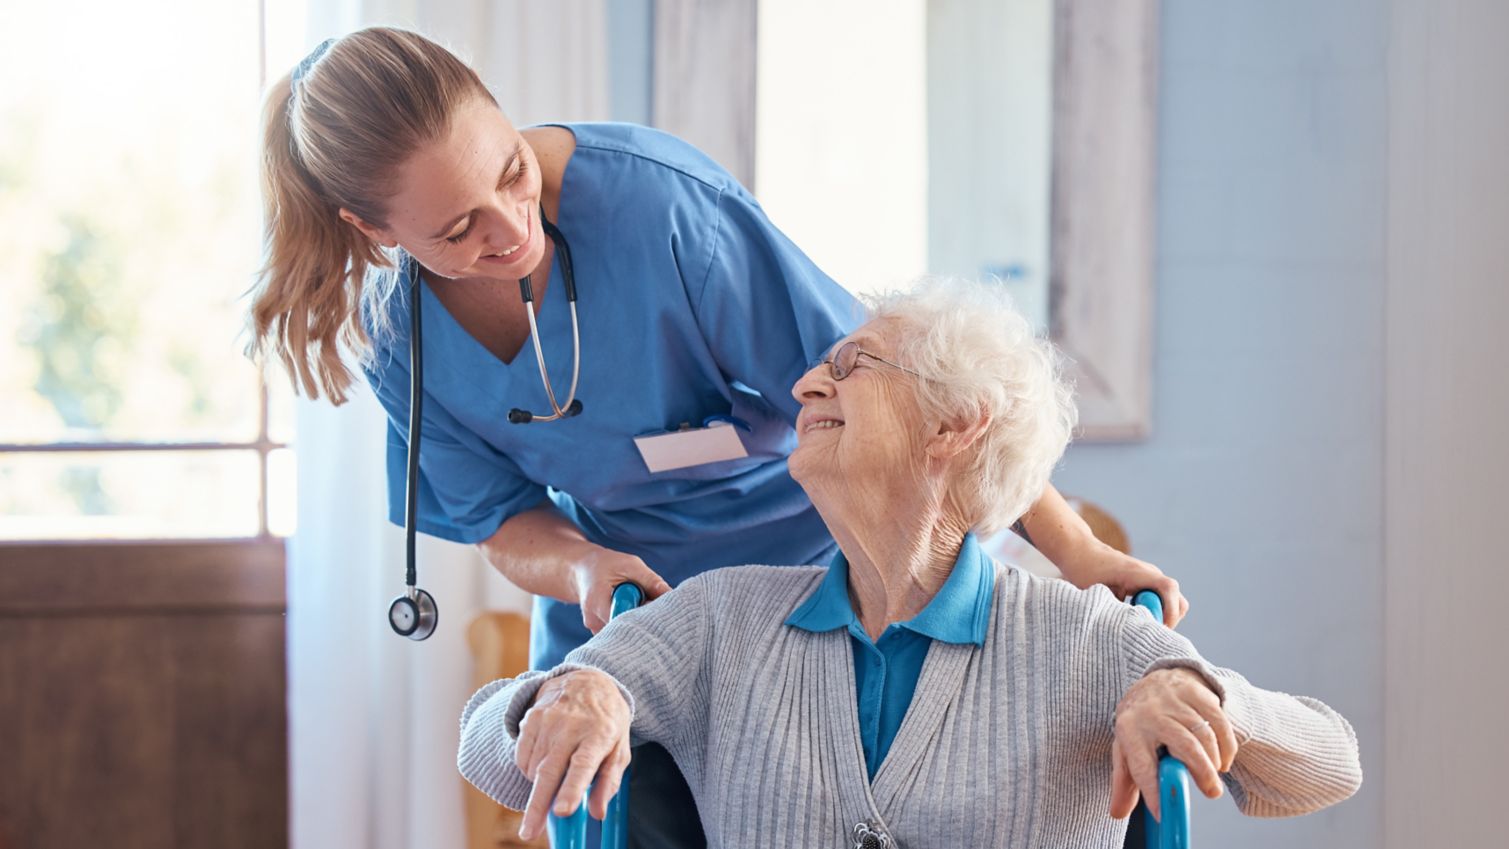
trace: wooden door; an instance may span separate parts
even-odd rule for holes
[[[281,540],[166,543],[0,545],[0,725],[7,764],[0,776],[0,849],[76,849],[105,845],[117,849],[271,849],[288,845],[284,547]]]

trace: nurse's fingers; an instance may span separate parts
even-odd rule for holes
[[[1170,628],[1175,628],[1188,612],[1189,604],[1181,589],[1179,582],[1173,578],[1160,573],[1157,577],[1143,582],[1148,585],[1144,588],[1154,590],[1162,601],[1164,624]]]
[[[607,620],[606,611],[602,609],[602,605],[590,599],[582,603],[583,624],[591,634],[598,634],[606,624]]]
[[[652,600],[672,589],[669,584],[639,558],[631,557],[622,564],[622,571],[612,578],[608,591],[611,598],[611,591],[622,583],[632,582],[644,592],[646,600]]]
[[[612,595],[615,588],[624,583],[633,583],[643,591],[647,600],[651,600],[669,591],[670,585],[636,556],[603,548],[598,554],[578,567],[577,581],[584,624],[594,635],[604,627],[611,615]]]

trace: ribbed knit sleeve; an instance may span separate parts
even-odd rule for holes
[[[1222,777],[1240,811],[1250,816],[1279,817],[1310,813],[1349,798],[1361,786],[1362,776],[1356,734],[1345,718],[1319,700],[1257,688],[1233,670],[1211,666],[1199,656],[1186,638],[1156,622],[1142,610],[1128,610],[1121,615],[1128,687],[1148,672],[1172,666],[1188,667],[1202,676],[1217,693],[1237,735],[1239,748],[1232,770]]]
[[[1218,669],[1230,695],[1225,706],[1241,742],[1235,766],[1224,779],[1239,809],[1250,816],[1279,817],[1309,813],[1350,798],[1360,788],[1363,779],[1356,733],[1344,717],[1317,699],[1254,688],[1234,671]]]
[[[690,578],[655,602],[616,618],[594,638],[566,656],[566,661],[599,669],[614,677],[632,694],[634,710],[631,734],[635,744],[649,740],[663,745],[674,754],[681,742],[706,736],[706,698],[703,680],[707,664],[708,573]]]
[[[580,669],[593,669],[611,677],[631,710],[631,733],[637,742],[645,740],[668,743],[673,736],[705,737],[705,714],[688,695],[697,691],[706,652],[704,582],[700,577],[691,579],[652,603],[613,619],[592,641],[569,654],[562,664],[548,671],[529,672],[517,678],[493,681],[474,694],[462,712],[458,767],[464,778],[495,801],[519,811],[525,807],[532,786],[517,766],[515,757],[519,725],[541,686],[551,679]]]
[[[458,769],[464,778],[496,802],[520,810],[526,805],[530,787],[512,757],[513,741],[504,731],[503,715],[509,700],[508,688],[516,686],[516,682],[505,679],[489,683],[472,696],[463,710],[457,762]]]

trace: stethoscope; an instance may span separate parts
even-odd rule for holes
[[[405,523],[406,541],[406,590],[391,602],[388,612],[390,626],[399,635],[417,641],[426,639],[433,634],[438,623],[438,608],[432,595],[417,587],[416,550],[416,528],[419,458],[422,423],[423,379],[420,302],[421,286],[416,272],[411,290],[411,327],[410,350],[411,372],[409,434],[408,439]],[[571,385],[565,405],[558,405],[543,357],[530,277],[519,278],[521,299],[525,306],[542,383],[553,412],[543,416],[520,408],[512,408],[507,415],[509,423],[549,422],[577,416],[583,410],[582,400],[575,398],[580,366],[580,338],[577,311],[577,297],[569,245],[563,233],[547,219],[542,205],[539,216],[542,227],[554,244],[560,265],[571,317],[573,340],[573,365]]]

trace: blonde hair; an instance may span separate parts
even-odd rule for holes
[[[1014,523],[1040,497],[1071,438],[1078,416],[1073,399],[1073,387],[1063,374],[1063,357],[1051,342],[1036,335],[1031,325],[1015,308],[1004,286],[984,281],[926,278],[906,290],[869,298],[871,318],[900,318],[903,340],[897,351],[898,360],[925,378],[915,382],[921,405],[949,417],[968,418],[987,413],[991,420],[953,493],[978,534],[985,537]]]
[[[381,27],[357,31],[322,46],[270,89],[263,108],[262,180],[266,261],[251,294],[249,355],[261,360],[275,353],[303,393],[317,399],[323,391],[336,405],[344,402],[354,379],[342,352],[362,354],[370,347],[362,313],[383,326],[382,292],[367,283],[368,272],[394,265],[380,247],[338,216],[343,207],[373,226],[386,228],[397,168],[417,149],[446,135],[454,111],[479,96],[495,102],[475,72],[448,50],[416,33]]]

